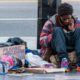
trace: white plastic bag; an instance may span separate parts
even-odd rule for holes
[[[36,55],[35,56],[32,52],[28,52],[30,53],[27,53],[25,57],[26,57],[26,59],[29,63],[29,67],[47,67],[45,66],[50,67],[56,67],[56,65],[50,63],[42,59],[40,56]]]

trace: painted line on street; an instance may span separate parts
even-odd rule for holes
[[[38,18],[0,18],[0,20],[38,20]]]

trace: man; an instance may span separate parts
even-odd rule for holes
[[[46,48],[50,48],[59,56],[60,64],[61,64],[60,67],[64,67],[68,69],[70,68],[69,60],[68,58],[68,54],[67,54],[69,50],[75,50],[77,58],[77,64],[76,62],[77,70],[80,69],[80,48],[79,50],[80,46],[80,23],[78,19],[73,16],[73,9],[72,5],[71,5],[67,3],[62,3],[58,8],[58,13],[50,18],[44,25],[42,31],[40,35],[40,39],[41,51],[41,56],[44,57],[45,57],[46,54],[45,53]]]

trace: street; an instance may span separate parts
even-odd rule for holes
[[[80,73],[60,73],[46,74],[28,74],[30,73],[22,75],[21,76],[17,75],[8,75],[2,76],[4,75],[0,76],[0,78],[2,80],[80,80]]]
[[[39,5],[34,2],[35,3],[20,2],[22,3],[17,2],[13,3],[12,2],[10,3],[0,3],[0,36],[36,36],[37,34],[37,12],[38,14],[37,9],[38,8],[37,5]]]

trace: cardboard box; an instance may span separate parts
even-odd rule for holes
[[[0,57],[3,55],[11,55],[16,57],[20,59],[25,59],[25,45],[13,45],[15,46],[2,47],[0,49]]]

